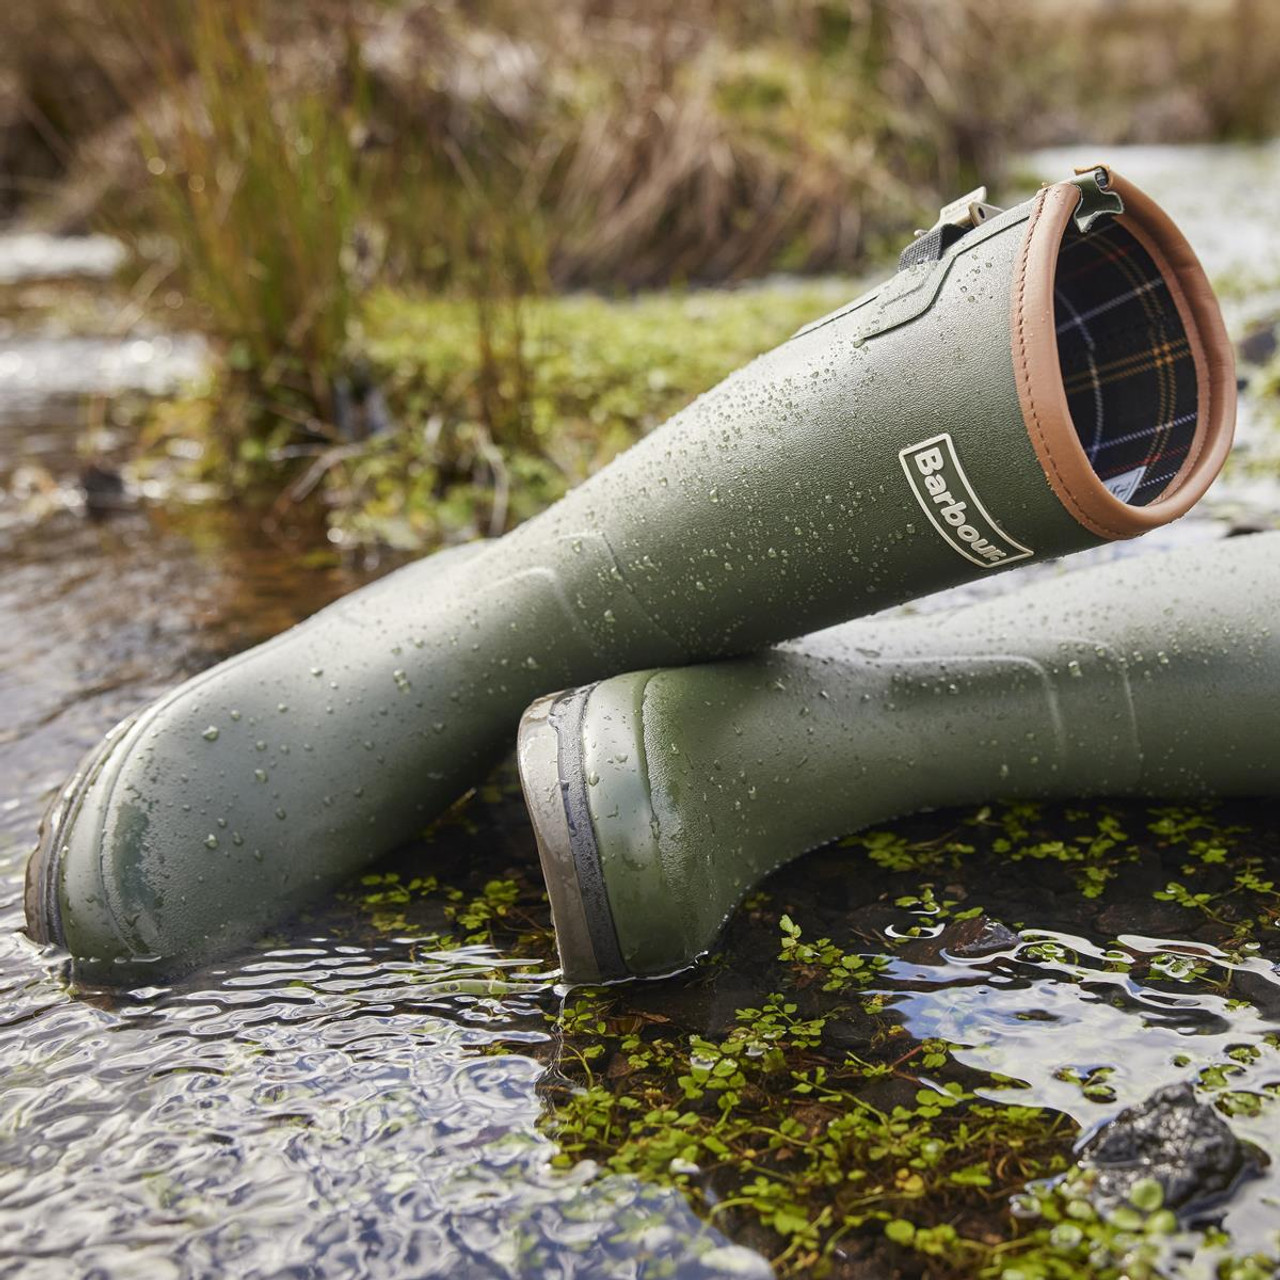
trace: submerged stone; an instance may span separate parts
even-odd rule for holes
[[[1089,1197],[1097,1208],[1106,1212],[1128,1202],[1135,1185],[1150,1178],[1161,1186],[1164,1208],[1185,1212],[1204,1207],[1206,1203],[1225,1194],[1256,1162],[1254,1149],[1240,1141],[1215,1109],[1198,1100],[1189,1083],[1162,1087],[1140,1104],[1127,1108],[1089,1139],[1081,1150],[1080,1166],[1096,1175]]]
[[[1274,357],[1280,346],[1280,318],[1254,326],[1238,343],[1237,348],[1241,362],[1259,367],[1268,364]]]
[[[1020,945],[1021,937],[999,921],[984,914],[949,924],[938,939],[942,949],[956,957],[963,958],[972,958],[1012,949]]]

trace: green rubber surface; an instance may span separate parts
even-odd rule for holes
[[[1030,212],[1022,204],[966,235],[938,261],[912,267],[733,374],[551,509],[492,545],[422,561],[338,603],[283,636],[198,676],[123,726],[67,791],[31,865],[28,917],[33,936],[63,944],[93,981],[122,982],[194,965],[232,950],[421,830],[511,748],[521,711],[539,695],[632,670],[739,654],[1001,569],[960,554],[930,523],[904,468],[901,452],[945,434],[986,517],[1033,559],[1061,555],[1098,541],[1063,508],[1041,469],[1019,409],[1009,348],[1011,274]]]
[[[934,613],[852,622],[750,659],[624,675],[591,688],[581,720],[583,775],[561,780],[585,796],[621,951],[631,974],[656,974],[682,968],[711,947],[726,918],[752,886],[789,859],[860,828],[922,809],[1014,797],[1280,795],[1280,532],[1143,556],[1046,580],[986,602]],[[580,946],[573,955],[561,950],[567,978],[592,981],[595,960]]]

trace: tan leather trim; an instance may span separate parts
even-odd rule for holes
[[[1145,248],[1163,275],[1187,333],[1198,378],[1198,422],[1186,461],[1160,498],[1144,507],[1130,506],[1111,495],[1094,472],[1072,424],[1058,356],[1053,288],[1060,242],[1079,199],[1079,189],[1069,181],[1050,185],[1036,196],[1013,277],[1011,333],[1015,381],[1026,428],[1049,483],[1062,504],[1079,523],[1099,537],[1110,540],[1134,537],[1183,516],[1202,496],[1222,468],[1233,438],[1236,406],[1235,357],[1213,291],[1193,250],[1171,220],[1152,200],[1110,169],[1110,185],[1123,199],[1126,212],[1117,219]]]

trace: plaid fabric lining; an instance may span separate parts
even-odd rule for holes
[[[1056,326],[1060,366],[1072,419],[1094,471],[1113,493],[1133,506],[1145,506],[1156,499],[1183,466],[1194,438],[1198,414],[1197,378],[1187,334],[1158,267],[1134,237],[1114,222],[1083,235],[1071,223],[1061,245],[1055,280]]]

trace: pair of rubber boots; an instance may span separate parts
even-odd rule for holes
[[[796,853],[867,823],[922,807],[1007,795],[1273,790],[1276,779],[1275,539],[1262,537],[1085,573],[953,613],[856,623],[777,650],[775,643],[1017,565],[1140,534],[1186,513],[1215,477],[1231,444],[1236,390],[1231,351],[1213,294],[1191,249],[1164,213],[1122,178],[1101,167],[1054,184],[1007,212],[966,197],[905,250],[895,276],[740,370],[545,513],[498,541],[438,553],[336,603],[297,628],[190,681],[115,730],[60,795],[29,865],[26,910],[32,936],[68,948],[85,980],[119,983],[197,964],[232,950],[418,832],[508,752],[520,720],[519,760],[541,850],[566,978],[576,982],[672,971],[698,956],[751,883]]]

